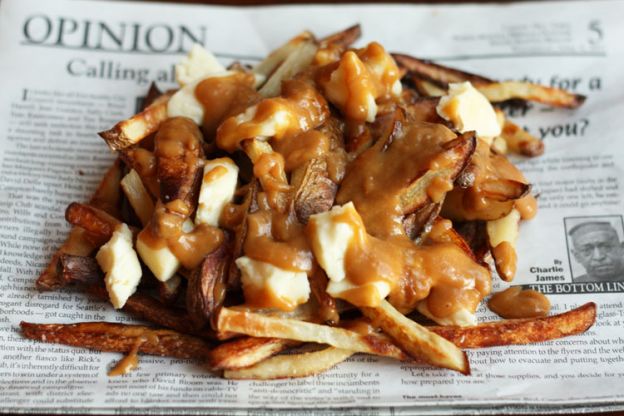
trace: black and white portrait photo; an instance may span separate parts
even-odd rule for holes
[[[572,272],[572,278],[574,282],[599,282],[624,281],[624,228],[621,216],[596,216],[594,217],[568,217],[564,219],[564,223],[567,236],[570,265]]]

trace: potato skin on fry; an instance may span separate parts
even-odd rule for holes
[[[214,315],[222,304],[225,298],[225,294],[229,269],[231,261],[231,244],[227,240],[214,251],[206,256],[200,265],[190,275],[186,292],[186,305],[190,318],[196,329],[204,327]]]
[[[249,367],[291,347],[297,346],[301,343],[297,341],[273,338],[242,337],[222,344],[212,349],[208,355],[208,367],[213,370],[231,370]]]
[[[203,156],[202,137],[200,130],[192,120],[184,117],[176,117],[168,119],[162,123],[155,138],[155,153],[157,165],[157,174],[160,185],[160,198],[165,204],[172,201],[181,200],[190,208],[195,205],[198,190],[202,177],[201,160]]]
[[[20,326],[23,334],[26,338],[52,343],[56,343],[93,349],[103,351],[128,353],[140,342],[139,351],[144,354],[173,357],[184,359],[204,359],[210,350],[210,345],[201,339],[169,330],[161,329],[153,329],[145,326],[120,324],[101,322],[90,322],[74,324],[40,324],[21,322]]]
[[[429,327],[430,330],[447,339],[462,348],[480,348],[509,345],[519,345],[546,341],[582,333],[592,326],[596,318],[596,303],[590,302],[570,311],[543,318],[515,319],[485,323],[472,327],[444,327],[440,326],[434,327]]]

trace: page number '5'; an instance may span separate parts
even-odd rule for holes
[[[595,44],[600,42],[603,38],[603,31],[601,26],[601,22],[596,20],[594,20],[589,22],[588,29],[590,33],[589,37],[588,39],[590,44]]]

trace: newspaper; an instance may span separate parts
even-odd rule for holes
[[[83,1],[3,0],[0,11],[0,221],[0,412],[194,413],[249,414],[295,414],[290,409],[318,408],[308,414],[333,414],[336,406],[351,414],[478,413],[589,411],[624,408],[624,274],[605,277],[574,244],[568,232],[580,224],[602,222],[616,231],[620,242],[624,241],[622,178],[624,154],[620,125],[624,108],[623,2],[547,2],[486,6],[349,5],[256,7],[239,8]],[[540,212],[535,219],[522,225],[518,248],[518,273],[513,285],[525,285],[546,292],[558,313],[592,300],[598,304],[598,322],[584,335],[539,344],[469,351],[473,375],[465,376],[448,371],[360,355],[317,377],[266,382],[222,380],[193,361],[143,356],[138,370],[118,378],[105,375],[120,355],[27,341],[20,336],[18,322],[67,322],[90,321],[133,322],[128,316],[114,312],[111,307],[71,290],[40,293],[33,288],[35,280],[68,231],[63,212],[69,202],[86,200],[114,157],[96,133],[133,114],[153,79],[163,88],[173,87],[173,66],[196,41],[204,45],[225,64],[236,60],[251,64],[304,28],[323,36],[358,22],[362,24],[364,35],[360,45],[375,39],[392,51],[405,52],[501,79],[526,79],[582,93],[589,97],[583,107],[574,111],[547,108],[537,105],[507,109],[508,115],[546,143],[545,156],[517,160],[539,195]],[[598,241],[590,248],[621,267],[623,252],[620,246]],[[478,312],[480,321],[496,318],[484,308]],[[505,286],[495,279],[495,290]]]

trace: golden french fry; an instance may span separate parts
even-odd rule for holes
[[[218,317],[217,327],[219,331],[230,331],[257,337],[270,337],[288,339],[306,342],[322,343],[331,345],[335,347],[357,352],[364,352],[376,355],[385,356],[401,360],[406,359],[406,355],[397,347],[380,341],[381,337],[374,335],[362,335],[349,330],[295,320],[264,316],[256,313],[235,311],[228,308],[222,308]]]
[[[300,43],[290,52],[286,58],[267,80],[265,84],[257,91],[264,97],[273,97],[280,94],[282,81],[289,79],[310,65],[318,49],[317,43],[313,39],[309,39]]]
[[[330,347],[319,351],[297,354],[276,356],[269,358],[250,367],[236,370],[228,370],[224,371],[224,377],[228,379],[244,379],[267,380],[287,378],[298,378],[305,377],[317,374],[327,370],[350,357],[355,352],[337,348]]]
[[[582,105],[587,97],[582,95],[576,94],[560,89],[527,82],[515,81],[502,81],[485,84],[476,85],[474,86],[492,102],[501,102],[513,99],[519,99],[537,102],[555,107],[576,108]]]
[[[541,156],[544,152],[544,143],[540,140],[512,122],[510,120],[506,119],[503,125],[501,137],[505,140],[510,151],[526,156],[530,157]]]
[[[63,280],[59,272],[59,259],[62,254],[67,254],[79,256],[88,256],[99,246],[92,241],[91,236],[84,229],[77,227],[72,227],[67,238],[63,244],[53,255],[48,265],[40,275],[36,282],[37,289],[42,291],[55,289],[64,286],[67,282]],[[120,196],[119,185],[122,173],[121,161],[117,159],[105,174],[90,200],[90,205],[100,209],[119,219],[119,208]]]
[[[153,214],[154,208],[154,204],[141,179],[137,172],[133,168],[121,181],[121,186],[125,195],[133,209],[139,218],[143,226],[148,224]]]
[[[462,348],[480,348],[509,345],[520,345],[541,342],[583,333],[592,326],[596,318],[596,303],[590,302],[572,310],[556,315],[541,318],[515,319],[483,323],[473,327],[429,327],[430,330],[454,343]]]
[[[360,38],[361,34],[361,27],[358,23],[345,29],[341,31],[330,35],[322,39],[318,42],[322,45],[329,44],[340,46],[344,48],[348,47],[353,44],[356,40]]]
[[[433,62],[401,54],[392,54],[398,65],[415,74],[417,79],[422,79],[433,86],[445,90],[449,83],[469,81],[492,102],[500,102],[512,99],[519,99],[538,102],[555,107],[576,108],[583,104],[586,97],[578,94],[574,94],[564,90],[521,81],[506,81],[500,82],[471,73],[440,65]]]
[[[165,356],[186,359],[192,358],[204,360],[210,350],[210,345],[199,338],[164,329],[155,329],[138,325],[129,325],[101,322],[90,322],[74,324],[40,324],[21,322],[20,325],[23,335],[27,338],[50,343],[56,343],[92,349],[102,351],[127,353],[140,343],[138,352],[152,355]]]
[[[253,72],[260,75],[268,78],[288,56],[302,44],[313,40],[314,36],[309,32],[305,31],[290,40],[285,44],[273,51],[261,62],[253,68]]]
[[[130,146],[138,143],[149,135],[157,131],[161,123],[167,119],[167,106],[169,99],[175,91],[170,91],[162,95],[156,99],[146,108],[143,111],[128,119],[118,123],[111,129],[98,133],[106,142],[112,150],[122,150]]]
[[[394,308],[391,304],[384,300],[378,308],[361,308],[362,312],[372,321],[375,326],[379,326],[387,334],[404,350],[410,354],[414,359],[423,361],[434,366],[455,370],[465,374],[470,374],[470,367],[466,354],[451,342],[406,317]]]
[[[212,349],[208,355],[208,367],[214,370],[234,370],[252,366],[270,357],[291,347],[297,346],[301,342],[276,338],[267,338],[243,337],[222,344]]]
[[[93,241],[99,245],[103,244],[110,239],[115,229],[120,223],[120,221],[103,211],[91,206],[75,202],[70,204],[66,210],[65,215],[67,222],[75,226],[78,226],[86,230],[89,234],[93,236]]]

